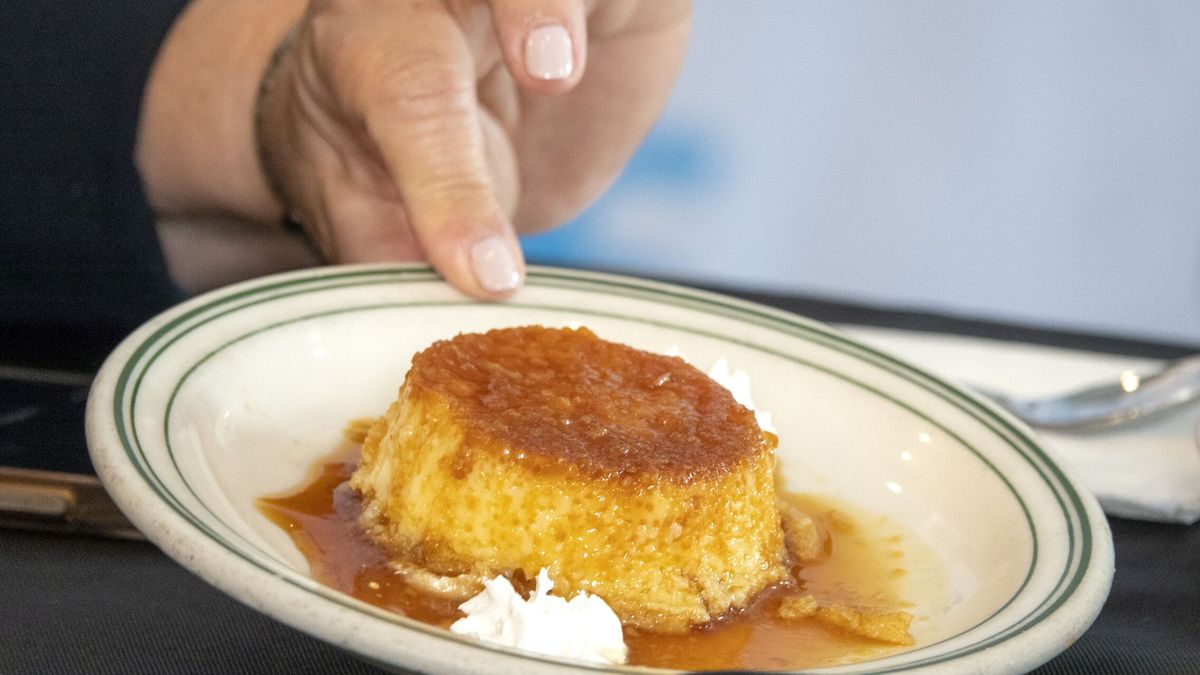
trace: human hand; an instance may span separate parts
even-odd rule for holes
[[[476,297],[500,298],[520,287],[525,269],[515,234],[558,225],[582,210],[613,181],[662,108],[682,59],[691,12],[688,0],[460,0],[313,0],[280,55],[259,103],[259,133],[267,170],[290,210],[328,259],[339,262],[427,259],[452,285]]]

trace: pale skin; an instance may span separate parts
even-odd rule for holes
[[[682,61],[690,24],[689,0],[261,0],[194,0],[172,29],[157,58],[143,104],[137,158],[147,195],[161,220],[160,233],[172,273],[192,291],[244,277],[316,262],[300,243],[279,227],[285,203],[270,189],[265,171],[272,172],[295,220],[301,222],[326,259],[336,262],[427,261],[451,284],[470,296],[492,300],[506,298],[524,283],[524,264],[516,235],[556,226],[576,215],[610,185],[663,108]],[[269,58],[293,25],[296,37],[283,51],[261,104],[261,139],[269,159],[265,168],[259,160],[254,120],[258,87]]]

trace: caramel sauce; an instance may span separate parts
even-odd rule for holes
[[[761,433],[753,413],[735,402],[729,391],[680,358],[650,353],[599,338],[587,328],[566,329],[526,326],[462,335],[436,342],[415,356],[405,385],[437,395],[455,406],[455,418],[468,436],[474,434],[486,442],[516,447],[551,466],[569,467],[590,476],[653,475],[658,479],[686,482],[703,475],[721,475],[775,445],[775,435]]]
[[[875,523],[868,517],[845,517],[846,506],[808,496],[788,494],[784,497],[809,514],[818,514],[831,536],[826,559],[792,571],[801,586],[769,588],[749,608],[684,635],[649,634],[629,628],[624,632],[631,665],[694,670],[758,669],[763,670],[812,668],[860,661],[893,653],[904,648],[872,641],[812,619],[784,620],[775,614],[784,598],[802,591],[824,601],[893,610],[908,607],[896,591],[905,574],[898,536],[882,533],[882,519]],[[259,509],[268,519],[287,531],[310,565],[312,578],[369,604],[444,628],[463,615],[457,610],[458,602],[435,598],[410,587],[389,568],[384,551],[365,536],[356,523],[362,504],[346,483],[359,460],[362,425],[348,430],[348,440],[315,467],[314,474],[298,492],[285,496],[259,499]],[[516,588],[529,587],[519,579]]]

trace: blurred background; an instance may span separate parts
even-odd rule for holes
[[[895,2],[758,0],[738,3],[697,0],[692,43],[681,79],[665,114],[613,188],[591,209],[562,229],[524,239],[531,262],[608,269],[693,283],[774,292],[1163,341],[1200,344],[1200,2]]]

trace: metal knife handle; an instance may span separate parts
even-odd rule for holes
[[[143,535],[132,525],[107,494],[97,478],[84,475],[8,467],[0,467],[0,527],[76,533],[107,536],[125,539],[144,539]]]

